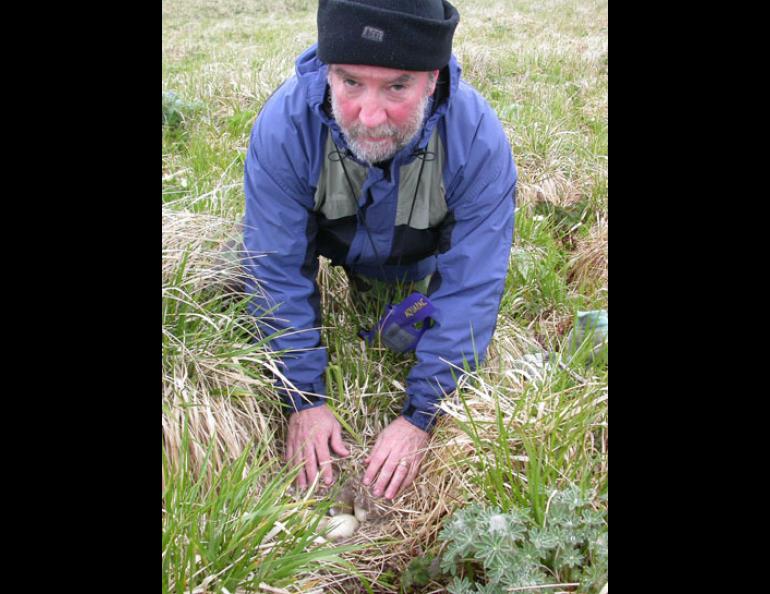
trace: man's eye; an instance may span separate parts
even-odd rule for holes
[[[392,85],[391,88],[394,91],[399,92],[405,89],[406,88],[405,85],[397,84],[396,85]]]
[[[344,85],[352,87],[357,86],[358,83],[355,81],[351,79],[344,79]]]

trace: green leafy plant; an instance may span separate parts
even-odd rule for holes
[[[442,574],[440,566],[441,559],[432,555],[425,555],[413,559],[407,567],[402,576],[400,584],[402,592],[411,592],[418,588],[426,586],[433,580],[438,579]]]
[[[203,108],[203,104],[198,101],[191,102],[185,100],[172,91],[162,92],[162,125],[171,128],[175,128],[181,125],[190,116]]]
[[[454,577],[447,590],[453,594],[480,593],[500,593],[514,591],[532,594],[548,591],[544,586],[558,584],[560,589],[579,587],[579,592],[596,593],[608,580],[608,538],[607,513],[603,503],[607,496],[597,498],[593,492],[583,494],[576,485],[550,494],[542,524],[538,520],[530,507],[514,508],[504,513],[498,508],[475,504],[457,511],[445,524],[438,539],[446,543],[441,560],[441,570]]]

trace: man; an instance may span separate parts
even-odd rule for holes
[[[453,370],[481,359],[492,337],[504,286],[512,237],[516,171],[507,139],[494,112],[477,92],[460,79],[460,68],[450,49],[459,14],[447,0],[319,0],[318,43],[297,58],[295,76],[281,86],[266,103],[254,126],[245,167],[246,216],[244,222],[245,265],[253,279],[247,286],[254,294],[251,310],[257,316],[269,311],[275,328],[292,330],[271,341],[274,349],[290,351],[283,359],[287,381],[278,386],[290,411],[286,453],[288,462],[303,463],[297,481],[302,490],[319,476],[327,484],[332,484],[331,455],[348,456],[339,423],[325,404],[324,374],[328,356],[320,341],[321,312],[316,278],[319,253],[345,269],[353,283],[363,279],[420,281],[433,307],[432,324],[416,345],[417,362],[409,374],[403,411],[379,436],[367,459],[363,481],[375,495],[392,499],[415,479],[442,399],[456,387]]]

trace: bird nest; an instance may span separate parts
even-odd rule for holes
[[[319,573],[315,580],[305,582],[306,586],[321,587],[327,592],[350,593],[364,591],[361,577],[374,584],[386,572],[402,573],[411,560],[424,555],[427,549],[434,545],[444,517],[463,504],[466,490],[460,465],[473,454],[472,442],[446,416],[438,422],[418,475],[413,483],[392,500],[372,496],[369,488],[361,483],[365,470],[363,460],[368,450],[352,445],[350,457],[334,461],[336,481],[329,489],[316,487],[316,497],[332,499],[328,515],[355,512],[363,507],[367,510],[366,519],[358,524],[352,535],[334,539],[334,545],[358,545],[360,549],[342,556],[356,567],[359,576],[342,577],[337,575]]]

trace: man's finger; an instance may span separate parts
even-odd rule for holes
[[[401,486],[400,492],[409,487],[416,477],[419,472],[423,459],[424,461],[425,453],[423,452],[419,452],[412,461],[408,473]]]
[[[406,460],[402,460],[397,466],[388,486],[386,490],[385,497],[392,500],[397,495],[404,480],[407,476],[410,470],[410,465]]]
[[[307,477],[308,484],[312,484],[316,479],[318,471],[315,449],[313,444],[307,444],[304,449],[304,463],[305,473]]]
[[[328,447],[325,442],[321,442],[316,446],[316,450],[318,465],[320,469],[321,477],[326,485],[330,485],[333,481],[332,462]]]
[[[307,487],[307,483],[304,463],[303,465],[299,467],[299,471],[297,477],[297,482],[299,489],[304,491]]]
[[[420,460],[417,460],[412,463],[406,476],[400,487],[399,492],[403,491],[410,486],[416,477],[419,471],[420,467]]]
[[[367,486],[371,484],[371,483],[377,475],[381,467],[385,461],[385,456],[379,453],[376,449],[367,459],[369,461],[363,480],[363,484]]]
[[[332,448],[335,453],[340,456],[345,457],[349,455],[349,452],[342,439],[341,430],[340,426],[336,425],[332,432],[331,443]]]
[[[286,450],[286,461],[289,469],[293,470],[300,462],[297,458],[293,440],[288,440]],[[298,488],[303,489],[305,484],[304,475],[304,468],[300,466],[297,476],[294,478]]]
[[[307,487],[309,482],[307,468],[307,461],[305,453],[305,444],[299,442],[299,440],[295,440],[292,445],[292,448],[294,456],[293,464],[295,466],[299,465],[299,470],[297,478],[297,482],[300,489],[304,491]]]
[[[383,466],[373,489],[373,494],[376,498],[382,495],[391,479],[398,465],[398,460],[393,460],[392,455]]]

